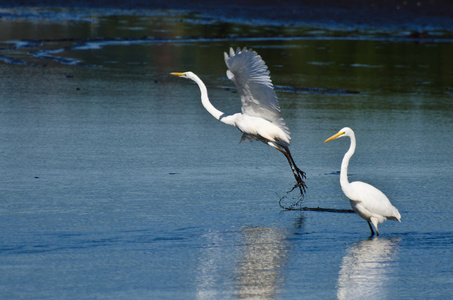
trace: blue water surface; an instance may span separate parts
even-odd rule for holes
[[[4,299],[359,299],[445,299],[453,294],[453,206],[451,202],[453,106],[453,64],[450,58],[453,42],[447,39],[416,42],[411,39],[371,37],[339,38],[326,31],[308,37],[304,28],[276,28],[257,25],[215,24],[177,12],[111,14],[100,11],[78,11],[38,10],[33,14],[7,18],[2,23],[0,77],[0,246],[0,296]],[[400,211],[403,222],[388,221],[380,225],[381,237],[369,238],[368,224],[356,214],[313,211],[282,210],[278,202],[295,182],[285,158],[279,152],[259,142],[238,144],[242,133],[213,119],[201,106],[198,88],[193,82],[170,76],[169,72],[190,70],[198,74],[208,87],[212,103],[227,114],[241,110],[239,96],[226,77],[223,53],[231,47],[253,47],[268,64],[284,117],[292,133],[291,151],[300,168],[307,173],[308,191],[302,205],[343,210],[351,208],[339,185],[340,162],[349,145],[347,138],[323,144],[324,140],[346,125],[356,130],[357,150],[349,166],[350,179],[368,182],[382,190]],[[255,32],[272,31],[271,38],[255,38]],[[296,190],[285,201],[298,201]],[[289,33],[279,38],[278,30]]]

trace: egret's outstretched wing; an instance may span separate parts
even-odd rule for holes
[[[230,47],[230,54],[225,53],[225,62],[229,70],[227,70],[227,77],[234,82],[240,95],[242,104],[242,113],[252,116],[260,117],[276,124],[289,135],[289,130],[281,116],[279,104],[270,77],[270,73],[265,63],[262,59],[255,51],[244,48],[243,50],[237,49],[236,52]]]

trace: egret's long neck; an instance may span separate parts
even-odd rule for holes
[[[224,123],[235,126],[230,117],[231,116],[224,113],[215,108],[211,103],[209,99],[207,89],[205,85],[201,79],[197,76],[194,76],[192,79],[198,84],[201,94],[201,100],[202,104],[205,108],[212,116],[218,120],[223,122]]]
[[[343,187],[349,184],[347,171],[348,173],[348,167],[350,159],[354,153],[355,152],[356,144],[356,140],[354,135],[350,136],[350,140],[351,140],[349,149],[344,156],[343,160],[342,160],[340,176],[340,183]]]

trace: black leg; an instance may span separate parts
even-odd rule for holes
[[[374,232],[371,224],[370,221],[367,220],[367,222],[371,231],[371,235],[372,237],[375,233]],[[377,235],[379,235],[378,232]]]
[[[284,148],[290,159],[292,164],[296,170],[299,175],[303,178],[304,178],[305,180],[306,176],[305,172],[304,172],[298,168],[289,150],[289,148],[285,147]]]
[[[284,147],[283,146],[284,150],[280,150],[285,156],[287,159],[289,163],[295,177],[297,183],[296,186],[297,188],[298,186],[303,197],[307,187],[303,179],[306,178],[305,172],[301,171],[297,166],[294,161],[290,153],[288,148]]]
[[[302,180],[306,178],[306,173],[299,169],[295,163],[289,150],[288,147],[285,146],[277,142],[263,139],[264,142],[278,150],[284,154],[288,161],[290,165],[292,171],[297,183],[296,184],[291,191],[295,188],[299,187],[301,194],[302,198],[303,197],[307,187],[304,181]]]

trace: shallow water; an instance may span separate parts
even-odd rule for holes
[[[444,299],[453,293],[451,179],[453,175],[452,147],[453,89],[453,40],[414,40],[397,34],[389,36],[367,33],[347,38],[345,33],[311,29],[220,23],[188,13],[162,12],[63,11],[46,9],[10,11],[1,24],[0,103],[1,205],[0,292],[1,298],[70,299],[228,299],[235,298],[286,299],[417,298]],[[381,236],[370,240],[367,223],[355,214],[281,210],[278,201],[292,186],[294,179],[283,155],[261,143],[239,143],[241,133],[215,120],[203,109],[195,83],[167,75],[173,71],[194,71],[207,84],[213,104],[227,113],[239,110],[240,100],[226,77],[223,53],[231,47],[253,47],[268,64],[283,113],[292,133],[291,151],[300,168],[307,172],[308,193],[302,205],[349,210],[349,202],[340,190],[338,171],[348,144],[346,138],[323,145],[323,141],[346,125],[356,130],[358,148],[350,164],[350,179],[368,182],[383,190],[402,214],[402,223],[388,221],[380,225]],[[298,200],[294,191],[287,201]]]

